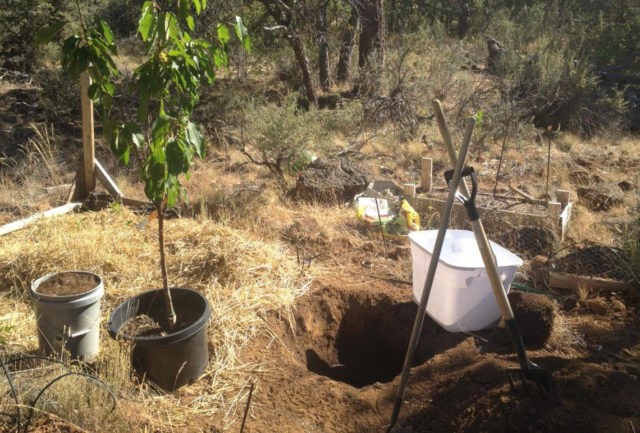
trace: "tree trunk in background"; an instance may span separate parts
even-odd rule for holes
[[[322,0],[320,5],[319,18],[319,73],[320,85],[324,91],[328,91],[331,85],[329,58],[328,25],[327,12],[329,0]]]
[[[359,54],[358,63],[360,70],[360,82],[357,89],[357,93],[363,95],[372,94],[378,91],[381,84],[382,72],[384,64],[384,17],[383,0],[359,0],[356,4],[360,15],[361,27],[359,46]]]
[[[304,85],[309,105],[313,105],[317,104],[317,96],[312,81],[308,59],[305,52],[303,43],[295,26],[294,13],[291,6],[280,0],[260,0],[268,12],[278,25],[285,27],[287,34],[287,39],[291,45],[298,65],[301,70]]]
[[[357,9],[353,6],[352,6],[350,18],[349,19],[347,28],[343,31],[341,39],[341,44],[336,76],[338,82],[345,82],[350,78],[351,72],[351,59],[356,36],[359,26],[359,15]]]
[[[471,0],[460,0],[460,10],[458,18],[458,36],[461,40],[465,37],[468,32],[469,28],[469,23],[471,15]]]
[[[303,75],[303,82],[305,89],[307,98],[310,106],[317,104],[317,96],[313,85],[309,66],[309,62],[304,50],[304,46],[300,37],[296,32],[289,32],[288,39],[294,51],[294,54]]]

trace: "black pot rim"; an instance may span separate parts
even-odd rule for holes
[[[209,303],[206,297],[196,290],[184,287],[170,287],[172,294],[177,291],[181,291],[201,300],[204,304],[204,310],[200,316],[192,323],[185,327],[175,331],[169,332],[165,335],[159,336],[134,336],[119,334],[119,330],[126,321],[118,324],[114,324],[114,317],[121,310],[126,308],[137,300],[149,296],[163,295],[162,293],[164,289],[154,289],[143,292],[120,303],[112,312],[109,318],[107,329],[110,336],[115,339],[123,339],[137,344],[140,343],[168,344],[177,342],[192,336],[201,330],[207,323],[211,315]],[[139,314],[137,310],[125,317],[129,319]],[[180,315],[180,311],[176,311],[176,315]]]

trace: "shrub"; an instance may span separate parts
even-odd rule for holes
[[[278,179],[283,180],[285,175],[291,173],[309,159],[309,146],[312,135],[309,122],[310,118],[309,112],[299,109],[295,98],[289,96],[282,106],[264,105],[258,106],[251,103],[245,110],[246,131],[250,131],[250,141],[258,156],[252,154],[243,139],[241,150],[251,162],[267,167]]]
[[[0,66],[25,71],[33,70],[37,58],[36,53],[36,47],[33,41],[38,29],[48,24],[53,8],[49,1],[43,0],[37,0],[27,5],[23,0],[6,0],[0,10]]]
[[[565,129],[583,136],[591,136],[604,127],[618,125],[624,106],[620,94],[607,91],[599,86],[597,76],[588,56],[580,52],[575,52],[565,44],[558,43],[558,40],[550,40],[537,53],[521,64],[516,70],[512,89],[520,107],[530,107],[524,110],[527,115],[532,117],[535,125],[542,128]]]

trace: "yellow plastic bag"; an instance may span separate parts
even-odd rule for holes
[[[420,219],[419,215],[412,207],[406,199],[403,199],[401,205],[400,209],[400,213],[404,216],[406,223],[406,228],[410,231],[416,231],[420,230]]]

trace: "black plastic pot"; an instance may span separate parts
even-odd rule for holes
[[[142,293],[121,303],[111,314],[108,325],[108,331],[111,337],[130,341],[134,344],[131,355],[133,369],[146,380],[150,380],[164,390],[173,391],[196,380],[205,370],[209,362],[207,331],[209,318],[211,313],[207,299],[197,291],[186,288],[170,288],[177,319],[176,327],[165,335],[140,335],[136,336],[124,335],[120,330],[129,320],[137,316],[146,315],[158,323],[163,323],[167,315],[165,307],[164,294],[162,290],[154,290]]]

